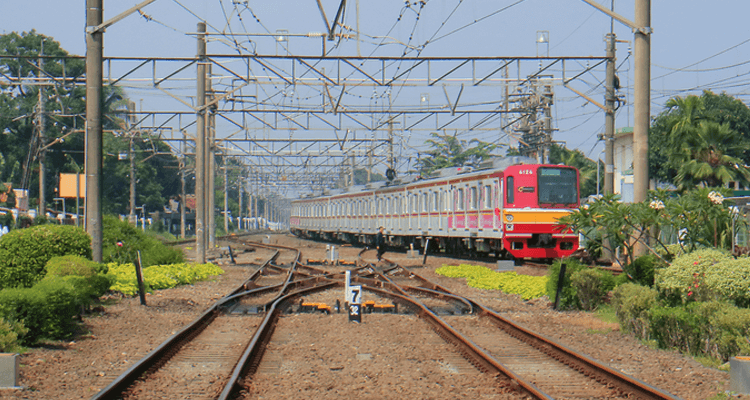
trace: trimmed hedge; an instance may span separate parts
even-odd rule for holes
[[[675,306],[697,301],[702,302],[715,300],[724,301],[730,301],[739,307],[750,307],[750,258],[744,257],[735,259],[727,252],[711,249],[705,249],[677,257],[671,265],[656,272],[656,287],[668,305]]]
[[[5,353],[13,353],[20,352],[22,349],[19,343],[21,338],[30,331],[21,322],[15,321],[6,321],[2,318],[0,318],[0,352]]]
[[[702,355],[725,361],[734,356],[750,354],[750,344],[747,339],[750,334],[750,310],[737,308],[726,302],[716,301],[691,303],[686,306],[670,307],[657,307],[650,310],[650,319],[652,336],[661,348],[673,348],[692,355]]]
[[[45,338],[58,340],[68,338],[73,335],[78,324],[77,317],[80,311],[82,304],[81,298],[73,284],[65,280],[59,279],[50,279],[39,282],[32,288],[17,288],[0,290],[0,317],[8,321],[20,321],[28,329],[28,333],[19,339],[22,345],[32,345]]]
[[[0,288],[31,287],[46,275],[45,266],[52,257],[73,254],[91,259],[91,238],[86,232],[79,228],[71,226],[43,225],[22,229],[13,230],[0,238]]]
[[[604,304],[607,299],[608,292],[612,290],[616,285],[617,281],[615,277],[611,272],[592,268],[575,271],[570,278],[571,285],[577,293],[577,296],[581,309],[588,311],[596,310],[600,305]]]
[[[612,296],[611,303],[615,310],[616,315],[620,325],[624,331],[633,333],[637,337],[643,339],[648,338],[650,326],[648,311],[659,304],[657,291],[648,287],[630,283],[626,283],[615,288]]]
[[[107,266],[79,256],[68,255],[59,257],[52,258],[46,265],[47,274],[43,280],[56,279],[60,279],[65,280],[72,284],[78,291],[87,307],[90,304],[91,300],[99,297],[108,291],[114,280],[106,274],[107,270]]]
[[[137,252],[140,251],[142,266],[176,264],[184,262],[184,256],[180,249],[167,246],[160,241],[151,233],[144,233],[126,221],[122,221],[114,216],[108,215],[103,217],[103,241],[102,246],[103,262],[123,264],[128,263],[134,263],[137,257]]]
[[[572,284],[571,278],[575,273],[589,268],[588,266],[581,264],[578,260],[571,258],[556,260],[548,269],[546,291],[550,301],[558,303],[559,309],[563,310],[568,309],[581,309],[581,302],[579,298],[577,289]],[[563,277],[561,295],[559,301],[556,300],[557,296],[557,289],[560,276],[561,265],[566,263],[566,271]]]

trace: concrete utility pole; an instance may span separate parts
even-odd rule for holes
[[[87,0],[86,23],[87,27],[86,42],[87,46],[86,63],[86,151],[85,159],[86,187],[85,203],[86,207],[86,230],[92,240],[92,259],[96,262],[102,262],[102,228],[101,191],[102,155],[102,126],[101,115],[103,32],[95,28],[102,24],[103,14],[103,0]]]
[[[181,186],[180,207],[180,235],[181,239],[184,239],[186,235],[186,190],[185,167],[184,142],[180,142],[180,157],[179,161],[180,181]]]
[[[238,191],[239,197],[238,201],[239,203],[237,221],[238,231],[241,231],[243,226],[242,222],[243,212],[243,177],[241,176],[237,179],[239,179],[238,186]]]
[[[608,59],[606,68],[605,89],[605,108],[605,158],[604,179],[603,192],[606,194],[612,194],[614,189],[614,143],[615,121],[615,90],[614,86],[615,76],[615,42],[615,34],[611,32],[607,35],[606,42],[606,55]]]
[[[228,217],[228,180],[227,166],[225,161],[224,168],[224,172],[223,176],[224,180],[224,231],[227,235],[229,230]]]
[[[648,131],[650,123],[650,61],[651,51],[650,47],[651,21],[650,13],[651,7],[651,0],[636,0],[635,11],[635,25],[643,28],[635,31],[635,38],[634,107],[633,161],[634,183],[634,202],[639,203],[647,200],[649,185],[648,162]],[[634,249],[634,256],[640,256],[648,253],[645,245],[638,242]]]
[[[135,213],[136,203],[136,185],[135,162],[134,135],[136,134],[131,123],[129,137],[129,157],[130,167],[129,171],[130,179],[130,191],[129,214],[129,222],[132,224],[137,225],[137,218]],[[135,106],[134,102],[130,102],[128,106],[131,112],[135,111]]]
[[[634,161],[633,165],[634,181],[634,202],[642,202],[647,199],[648,185],[648,132],[650,121],[650,59],[651,53],[650,49],[651,19],[650,13],[651,7],[651,0],[636,0],[635,7],[635,26],[642,28],[635,31],[634,51],[635,59],[634,84],[634,116],[633,151]]]
[[[46,188],[45,169],[46,147],[45,124],[44,114],[45,106],[44,92],[43,85],[39,85],[38,97],[37,126],[39,137],[39,194],[39,216],[44,217],[46,214]],[[38,60],[38,68],[37,76],[42,79],[43,73],[43,61],[41,57]],[[40,55],[43,55],[44,43],[42,40]],[[66,213],[64,209],[62,213]]]
[[[216,226],[215,215],[216,217],[215,190],[216,162],[215,155],[215,106],[209,106],[207,112],[207,141],[205,149],[206,153],[206,182],[207,186],[206,201],[207,206],[206,210],[208,217],[208,248],[215,249],[215,232]],[[206,79],[206,89],[210,99],[213,100],[212,81],[212,69],[210,63],[206,67],[207,78]]]
[[[198,59],[197,70],[196,125],[197,129],[196,142],[195,194],[196,200],[196,262],[201,263],[205,263],[206,259],[206,234],[204,224],[206,217],[206,197],[205,192],[207,180],[205,176],[206,152],[205,153],[206,135],[206,111],[205,107],[206,85],[206,38],[205,34],[206,30],[206,24],[201,22],[197,27],[199,33],[197,47],[197,55]]]
[[[649,185],[648,172],[648,131],[650,124],[650,62],[651,54],[650,37],[652,33],[651,22],[651,0],[635,0],[635,21],[630,21],[613,11],[609,10],[592,0],[583,0],[583,1],[634,30],[634,56],[635,60],[634,83],[633,165],[634,185],[634,202],[644,202],[647,198]],[[637,242],[634,251],[634,256],[640,256],[647,251],[646,247]]]

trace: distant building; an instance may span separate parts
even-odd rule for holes
[[[624,127],[616,130],[614,144],[614,183],[613,190],[615,194],[619,194],[623,202],[628,203],[632,203],[634,199],[633,158],[633,127]]]

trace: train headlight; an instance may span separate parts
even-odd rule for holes
[[[514,225],[512,224],[506,224],[506,231],[513,231],[514,229]]]
[[[507,214],[506,217],[507,222],[512,222],[514,219],[513,215],[509,214]]]

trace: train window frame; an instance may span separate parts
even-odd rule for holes
[[[469,191],[469,206],[471,210],[477,210],[478,208],[479,203],[478,198],[478,191],[476,186],[471,186]]]
[[[515,189],[514,182],[514,177],[509,175],[506,179],[506,203],[509,204],[514,204],[514,193]]]

